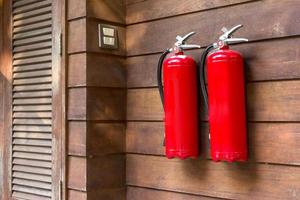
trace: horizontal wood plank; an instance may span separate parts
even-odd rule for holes
[[[248,134],[249,156],[250,162],[255,162],[274,163],[296,165],[300,165],[299,152],[300,154],[300,146],[297,142],[300,138],[300,125],[296,123],[248,123]],[[164,138],[164,124],[161,122],[128,122],[126,133],[126,152],[130,153],[134,153],[154,155],[164,155],[163,136]],[[199,134],[201,139],[200,143],[201,157],[210,158],[209,142],[208,135],[208,123],[202,123]]]
[[[84,17],[86,16],[87,5],[86,7],[87,1],[77,0],[68,0],[67,16],[68,20],[69,20],[77,18]]]
[[[210,9],[213,9],[221,7],[228,6],[241,3],[249,2],[252,0],[212,0],[208,1],[188,0],[183,1],[179,0],[166,0],[162,1],[158,0],[145,0],[147,1],[142,1],[135,3],[128,4],[126,8],[127,13],[126,18],[126,23],[129,24],[138,23],[146,21],[153,20],[178,15],[194,12],[198,12]],[[165,9],[169,7],[171,9]]]
[[[87,163],[86,158],[68,156],[68,163],[67,178],[68,176],[67,186],[68,188],[77,190],[82,191],[86,191],[87,189]]]
[[[268,41],[249,43],[245,43],[233,46],[232,49],[239,51],[244,57],[247,80],[248,81],[277,80],[300,79],[300,56],[297,54],[300,50],[298,43],[300,43],[300,38],[290,38],[288,39],[272,40]],[[160,54],[151,55],[126,58],[127,74],[127,85],[129,88],[138,87],[148,87],[157,86],[157,78],[156,76],[157,64]],[[185,53],[192,56],[198,64],[203,50],[192,50]],[[274,48],[274,46],[280,46],[280,48]]]
[[[151,200],[155,199],[160,200],[215,200],[220,198],[207,197],[189,194],[180,193],[176,192],[166,191],[155,189],[136,187],[129,186],[128,188],[127,186],[127,199],[132,200],[140,200],[141,196],[143,199],[144,200]]]
[[[69,119],[86,120],[86,119],[91,120],[124,120],[126,116],[125,110],[125,105],[126,93],[125,89],[101,88],[96,88],[92,87],[90,88],[74,88],[69,90],[69,109],[68,111]]]
[[[68,155],[82,156],[86,156],[87,150],[87,145],[86,147],[87,140],[86,142],[87,134],[87,122],[85,121],[69,121],[68,124],[68,135],[69,135],[68,139],[68,143],[67,148],[68,146]]]
[[[103,123],[80,121],[69,121],[69,135],[70,135],[68,143],[68,151],[69,155],[84,156],[88,157],[90,156],[109,155],[107,154],[125,153],[125,125],[121,123]]]
[[[125,59],[121,58],[109,57],[107,55],[89,54],[75,54],[69,56],[69,74],[68,72],[69,82],[68,80],[69,87],[80,86],[90,86],[113,87],[125,87],[126,83],[126,79],[125,75],[126,71],[124,61],[125,63]]]
[[[93,0],[89,0],[88,2],[87,0],[87,5],[86,10],[87,8],[87,16],[111,22],[119,23],[121,24],[125,24],[125,17],[126,11],[125,2],[122,0],[113,0],[105,1]]]
[[[75,190],[69,189],[68,188],[67,193],[68,199],[77,200],[87,200],[87,193],[85,192]]]
[[[296,122],[300,121],[300,107],[298,103],[300,98],[299,81],[293,80],[295,81],[266,82],[250,83],[247,85],[248,119],[250,121],[291,121]],[[129,89],[127,95],[127,120],[162,120],[163,116],[163,110],[160,99],[158,89],[156,88],[151,88],[147,89]],[[201,107],[202,120],[207,120]],[[201,98],[200,102],[202,102]]]
[[[189,43],[195,43],[204,46],[216,41],[221,34],[221,30],[224,25],[231,27],[238,24],[242,24],[245,26],[235,34],[235,37],[247,37],[250,41],[299,35],[300,29],[296,20],[300,15],[297,8],[300,6],[300,2],[292,0],[283,1],[279,2],[275,0],[267,0],[263,1],[256,1],[249,3],[201,12],[145,23],[127,26],[126,42],[127,46],[127,55],[137,55],[160,52],[167,48],[170,48],[174,44],[176,35],[183,35],[189,32],[194,31],[198,33],[189,40]],[[211,27],[211,21],[207,19],[213,19],[217,16],[219,17]],[[288,16],[294,16],[292,18]]]
[[[260,164],[252,164],[248,163],[240,164],[216,163],[211,161],[199,160],[188,160],[184,161],[175,159],[169,160],[164,157],[136,155],[127,155],[127,184],[137,186],[153,188],[181,192],[216,197],[234,199],[251,199],[255,198],[264,199],[298,199],[296,194],[299,190],[300,168],[298,167],[276,165]]]

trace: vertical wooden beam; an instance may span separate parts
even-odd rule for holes
[[[2,12],[3,17],[2,28],[2,40],[1,63],[0,70],[1,74],[3,95],[2,96],[2,101],[1,103],[3,107],[1,114],[3,120],[3,125],[1,129],[1,138],[3,146],[3,184],[2,199],[9,199],[11,192],[10,182],[11,172],[10,167],[11,169],[10,155],[11,150],[10,146],[11,142],[11,129],[12,117],[11,119],[12,114],[11,101],[12,95],[11,91],[12,79],[12,22],[12,15],[11,17],[12,9],[12,0],[3,0],[2,2],[3,14]]]

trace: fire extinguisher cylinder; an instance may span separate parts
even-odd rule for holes
[[[248,41],[247,39],[241,38],[232,38],[232,33],[243,26],[239,25],[229,30],[223,28],[224,34],[219,39],[219,41],[211,46],[205,54],[207,55],[207,73],[208,95],[208,109],[210,133],[211,155],[212,160],[217,161],[226,161],[230,162],[237,161],[245,161],[248,159],[247,146],[247,135],[245,86],[244,69],[244,62],[240,53],[236,51],[229,49],[229,44]],[[204,96],[207,100],[207,95],[203,89]],[[204,68],[202,65],[202,74]]]
[[[191,56],[185,55],[183,50],[195,48],[199,48],[201,46],[185,44],[185,41],[194,33],[192,32],[183,37],[179,36],[176,37],[177,41],[172,49],[165,51],[161,58],[164,58],[169,51],[173,54],[163,62],[163,67],[159,63],[158,70],[158,81],[160,92],[164,107],[165,115],[164,119],[165,123],[165,152],[167,158],[178,158],[183,159],[191,157],[191,158],[195,158],[199,155],[198,136],[198,109],[197,86],[197,66],[195,61]],[[163,88],[161,78],[163,79],[164,86]],[[163,77],[161,76],[162,72],[163,70]]]

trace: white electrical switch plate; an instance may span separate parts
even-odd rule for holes
[[[98,29],[99,27],[99,47],[104,48],[113,49],[117,49],[118,47],[118,37],[117,28],[118,27],[105,24],[99,24]]]

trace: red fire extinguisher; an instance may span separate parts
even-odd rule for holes
[[[249,40],[242,38],[232,38],[232,34],[237,30],[242,27],[242,25],[238,25],[229,30],[225,28],[221,30],[225,33],[219,37],[219,41],[207,47],[203,54],[202,54],[200,70],[201,75],[200,82],[205,102],[208,107],[208,111],[210,135],[211,158],[215,161],[226,161],[230,162],[237,161],[247,161],[247,131],[246,114],[245,83],[243,58],[239,52],[229,49],[229,44],[244,42]],[[208,96],[205,83],[205,62],[207,62],[207,74]]]
[[[198,156],[198,109],[197,86],[197,67],[196,63],[192,57],[185,55],[183,50],[197,48],[201,47],[198,45],[189,45],[185,43],[187,39],[195,33],[191,32],[183,37],[179,36],[176,37],[177,41],[173,48],[166,50],[161,56],[159,60],[157,74],[157,78],[161,99],[164,106],[165,115],[164,119],[165,123],[165,142],[164,140],[166,157],[171,158],[177,157],[183,159],[190,157],[195,158]],[[174,54],[165,60],[164,60],[169,53]],[[163,81],[162,80],[162,70],[163,72]],[[164,82],[164,88],[162,83]]]

